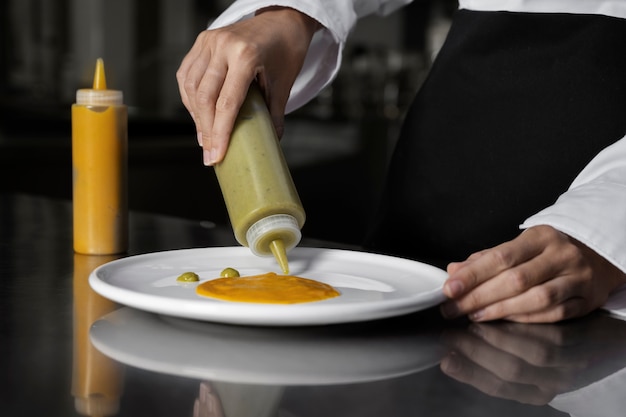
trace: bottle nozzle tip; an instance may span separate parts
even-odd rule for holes
[[[105,72],[104,67],[104,63],[102,58],[98,58],[96,64],[95,72],[93,82],[93,90],[105,90],[107,89]]]
[[[275,258],[284,274],[287,275],[289,274],[289,267],[288,260],[284,243],[282,239],[277,239],[270,242],[270,249]]]

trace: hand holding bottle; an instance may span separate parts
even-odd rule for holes
[[[206,165],[213,165],[223,159],[236,117],[252,81],[256,79],[264,93],[278,137],[282,135],[285,106],[292,86],[301,68],[313,35],[318,26],[316,21],[299,12],[289,8],[270,7],[258,11],[255,17],[219,29],[202,32],[189,52],[182,62],[177,74],[178,85],[183,103],[191,115],[196,125],[199,145],[203,147],[203,160]]]

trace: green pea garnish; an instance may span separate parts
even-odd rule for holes
[[[177,281],[182,282],[195,282],[199,281],[199,275],[193,272],[184,272],[184,273],[180,275],[177,279]]]
[[[225,278],[229,278],[240,277],[240,275],[238,271],[236,269],[228,267],[229,268],[225,268],[220,274],[220,277]]]

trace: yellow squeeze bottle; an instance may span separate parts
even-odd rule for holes
[[[75,252],[85,254],[116,254],[125,252],[128,248],[127,159],[128,155],[127,124],[127,108],[123,103],[123,91],[107,89],[103,60],[98,58],[96,66],[92,89],[78,89],[76,97],[76,103],[72,105],[72,152],[73,174],[73,227]]]
[[[236,120],[227,152],[223,160],[215,166],[215,171],[223,196],[236,239],[241,244],[248,247],[257,256],[274,256],[283,272],[288,275],[289,271],[287,252],[297,245],[301,238],[301,229],[305,221],[305,213],[285,160],[268,110],[262,95],[257,85],[252,83]]]

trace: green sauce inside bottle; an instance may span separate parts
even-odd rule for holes
[[[287,252],[299,243],[301,236],[300,230],[305,222],[305,213],[285,160],[268,110],[258,86],[252,84],[235,123],[227,153],[222,161],[215,165],[215,172],[220,185],[235,237],[239,243],[250,248],[253,253],[259,256],[274,256],[285,275],[289,273]]]

